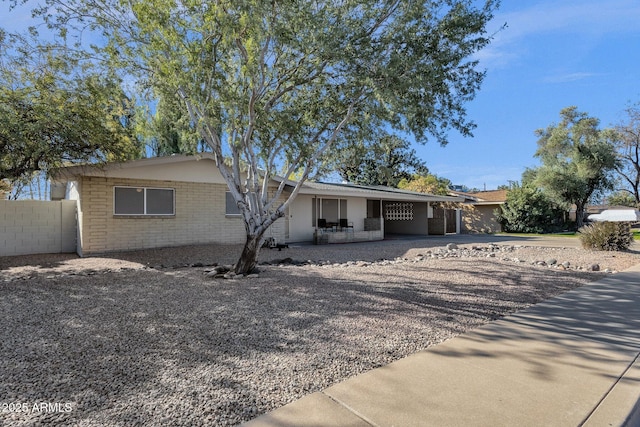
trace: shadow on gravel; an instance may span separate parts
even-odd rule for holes
[[[54,268],[61,265],[70,260],[76,259],[79,257],[75,254],[70,254],[66,253],[64,254],[41,254],[29,255],[7,256],[0,256],[0,271],[9,269],[15,267],[31,266],[41,268]]]
[[[201,269],[129,271],[84,277],[39,278],[4,285],[0,308],[4,326],[0,332],[0,357],[5,365],[0,374],[0,395],[14,402],[72,402],[74,410],[69,413],[43,414],[39,413],[15,414],[14,425],[30,425],[36,421],[89,425],[234,425],[351,376],[388,363],[551,296],[579,286],[584,281],[569,275],[558,276],[537,270],[503,265],[473,272],[479,284],[458,284],[443,280],[416,282],[410,271],[390,267],[390,276],[369,273],[363,267],[356,280],[324,277],[320,269],[311,271],[302,267],[267,267],[258,279],[228,280],[206,280]],[[441,275],[453,277],[465,266],[463,261],[450,269],[438,268]]]

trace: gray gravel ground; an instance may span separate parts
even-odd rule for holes
[[[208,264],[232,262],[240,251],[240,246],[200,246],[113,254],[106,257],[79,259],[69,255],[53,255],[0,258],[0,312],[4,323],[0,333],[0,424],[15,426],[48,425],[107,426],[185,426],[236,425],[327,386],[441,342],[477,326],[601,277],[606,269],[618,271],[640,262],[639,253],[596,253],[568,247],[512,246],[510,242],[491,247],[480,242],[447,251],[445,239],[429,241],[397,241],[324,247],[302,246],[279,251],[263,250],[262,259],[280,262],[261,266],[259,277],[228,280],[207,278]],[[287,257],[311,264],[289,265]],[[600,272],[587,271],[594,262],[602,268]]]

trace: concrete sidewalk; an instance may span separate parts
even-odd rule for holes
[[[276,426],[604,426],[640,426],[640,265],[638,265],[489,324],[383,367],[365,373],[303,398],[245,424],[249,427]]]

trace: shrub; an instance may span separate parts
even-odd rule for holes
[[[616,251],[625,250],[629,248],[633,240],[633,236],[629,223],[619,222],[597,222],[584,226],[579,231],[579,235],[583,248],[597,250]]]
[[[508,232],[531,233],[547,233],[558,229],[562,229],[563,222],[562,218],[563,212],[558,206],[543,193],[534,187],[522,186],[516,185],[507,192],[507,198],[501,209],[496,212],[497,221],[501,224],[503,231]]]

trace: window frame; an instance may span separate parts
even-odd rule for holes
[[[238,207],[234,197],[233,196],[230,191],[225,191],[225,217],[236,218],[240,218],[242,217],[242,213]],[[230,213],[227,209],[231,206],[232,206],[238,211],[236,212]]]
[[[172,217],[176,215],[176,201],[175,188],[159,187],[136,186],[116,185],[113,188],[113,215],[119,217]],[[116,193],[118,188],[131,189],[142,189],[143,197],[143,213],[118,213],[116,203]],[[172,197],[172,213],[147,213],[147,190],[156,190],[171,191]]]
[[[337,215],[338,217],[335,222],[339,222],[341,218],[342,219],[348,219],[348,198],[334,197],[323,197],[315,196],[311,199],[312,201],[312,227],[317,227],[317,219],[327,219],[327,216],[325,212],[325,208],[326,206],[325,201],[335,201],[336,203]]]

